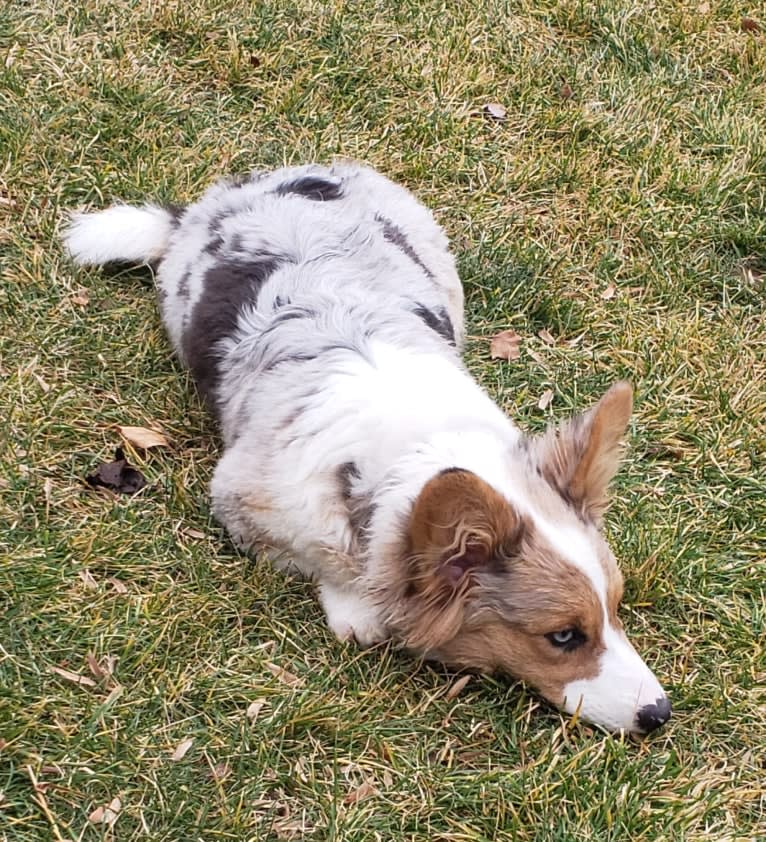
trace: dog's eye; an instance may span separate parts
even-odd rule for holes
[[[570,651],[581,645],[585,640],[585,636],[578,628],[570,628],[551,633],[545,635],[549,642],[555,646]]]

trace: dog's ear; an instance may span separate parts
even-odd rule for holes
[[[629,383],[621,381],[614,384],[590,410],[548,431],[537,443],[537,458],[547,480],[582,513],[599,523],[608,503],[607,489],[619,466],[623,440],[632,410],[632,388]]]
[[[410,630],[406,637],[408,646],[423,651],[436,648],[454,636],[460,627],[466,602],[484,572],[491,571],[515,554],[522,537],[522,523],[516,512],[502,496],[471,471],[450,469],[432,478],[423,488],[414,505],[409,524],[407,568],[407,591],[409,595]]]

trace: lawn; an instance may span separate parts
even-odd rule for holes
[[[754,840],[766,837],[766,560],[766,327],[762,310],[766,265],[766,16],[753,1],[417,0],[344,2],[208,0],[15,0],[0,15],[0,832],[2,840],[291,840]],[[332,639],[309,585],[274,573],[266,560],[241,557],[209,515],[207,488],[219,448],[215,429],[163,337],[148,271],[77,271],[56,238],[66,209],[121,200],[192,200],[220,174],[340,155],[363,159],[406,185],[431,207],[451,237],[468,295],[468,365],[498,402],[528,430],[587,406],[616,378],[630,378],[637,389],[636,411],[606,528],[626,574],[624,625],[672,697],[675,718],[643,744],[569,722],[518,683],[503,678],[461,677],[417,663],[391,647],[362,652]],[[136,497],[116,497],[89,489],[82,480],[121,443],[118,424],[160,428],[171,446],[125,452],[150,482]],[[522,335],[518,361],[490,360],[489,337],[508,327]],[[484,112],[489,102],[505,107],[504,120]]]

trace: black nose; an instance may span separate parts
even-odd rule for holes
[[[656,700],[655,704],[649,704],[640,709],[637,715],[637,722],[642,731],[647,733],[655,730],[663,725],[670,719],[672,710],[670,700],[665,695]]]

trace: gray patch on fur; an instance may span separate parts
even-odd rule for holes
[[[433,280],[434,276],[430,269],[425,265],[410,243],[403,231],[390,220],[380,214],[376,214],[376,220],[382,225],[384,239],[397,247],[411,260],[420,268],[429,279]]]
[[[254,304],[262,286],[268,278],[279,266],[279,261],[272,257],[266,257],[247,262],[223,261],[210,268],[205,276],[202,295],[194,307],[189,324],[183,337],[184,355],[201,393],[213,410],[217,411],[217,389],[220,376],[219,366],[220,354],[217,343],[236,334],[239,315],[245,306]]]

